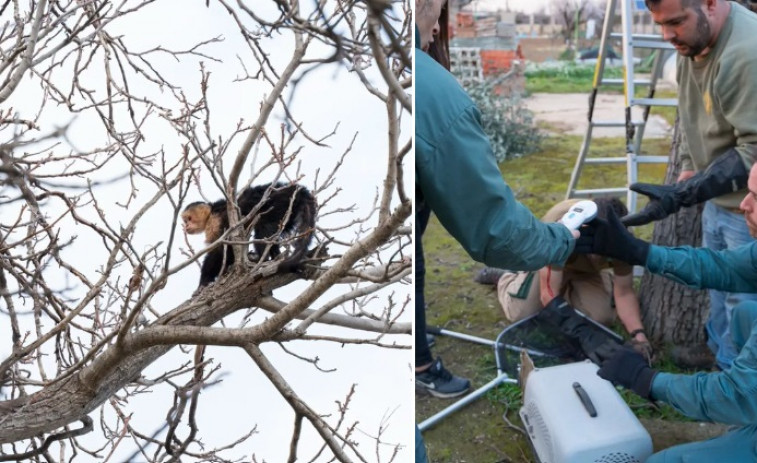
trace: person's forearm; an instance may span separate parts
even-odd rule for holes
[[[731,250],[716,251],[706,248],[695,248],[684,246],[675,248],[651,245],[646,262],[646,267],[651,273],[659,274],[690,287],[714,289],[735,292],[757,292],[757,243],[753,242]]]
[[[539,270],[540,286],[539,288],[540,292],[540,298],[542,306],[546,306],[555,296],[560,295],[560,291],[562,286],[563,276],[563,270],[560,268],[547,266]]]
[[[630,333],[643,328],[638,300],[634,293],[619,295],[615,295],[615,304],[618,317],[628,333]],[[641,332],[636,339],[640,341],[646,341],[646,336]]]
[[[651,398],[668,403],[681,413],[696,420],[703,421],[712,421],[726,424],[747,425],[757,423],[757,397],[745,383],[754,384],[755,370],[750,370],[706,373],[702,372],[689,375],[659,372],[654,378],[651,389]],[[732,369],[737,365],[735,361]]]
[[[677,179],[677,182],[682,182],[694,176],[696,172],[693,170],[682,170],[679,175]]]

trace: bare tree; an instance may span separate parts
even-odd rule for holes
[[[603,3],[596,3],[589,0],[551,0],[550,7],[551,11],[556,23],[562,26],[561,34],[566,43],[578,46],[574,42],[577,35],[577,29],[581,24],[585,24],[588,19],[595,19],[599,22],[603,21],[604,11]]]
[[[288,461],[393,461],[411,452],[385,439],[391,409],[380,423],[364,423],[350,411],[366,378],[354,377],[351,386],[331,388],[328,408],[292,383],[330,383],[329,366],[344,367],[355,360],[346,354],[365,345],[396,360],[372,367],[377,375],[390,370],[409,371],[410,355],[403,365],[393,353],[409,352],[408,289],[404,284],[411,273],[408,220],[412,201],[405,189],[404,161],[411,148],[409,126],[411,25],[408,0],[312,1],[280,0],[261,2],[139,0],[127,2],[8,0],[0,9],[0,186],[0,343],[0,461],[138,460],[261,461],[255,437],[259,415],[248,416],[244,432],[227,434],[223,444],[207,438],[208,431],[228,424],[203,422],[199,408],[228,407],[228,418],[277,403],[289,426],[276,430],[275,447],[288,449]],[[276,273],[276,262],[248,259],[250,221],[229,207],[229,231],[205,249],[193,247],[178,225],[183,206],[196,199],[231,201],[247,186],[273,181],[298,182],[313,191],[319,203],[316,241],[300,273]],[[222,361],[235,351],[246,353],[248,366],[269,384],[246,384],[250,393],[211,405],[201,400],[216,389],[230,387]],[[208,250],[231,245],[237,260],[227,275],[195,293],[198,265]],[[370,128],[384,132],[380,140],[366,144],[357,131]],[[368,208],[346,193],[350,181],[369,198]],[[356,88],[362,99],[349,121],[337,109],[354,104]],[[146,395],[164,397],[154,409],[139,405]],[[343,96],[314,109],[320,93]],[[343,126],[361,127],[346,134]]]
[[[557,24],[562,25],[561,34],[566,43],[571,44],[576,36],[576,28],[580,23],[583,11],[586,5],[586,0],[552,0],[551,5],[551,10]]]

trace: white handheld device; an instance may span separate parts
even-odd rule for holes
[[[583,200],[574,204],[560,220],[569,230],[576,230],[579,228],[585,223],[593,219],[597,214],[597,204],[590,200]]]

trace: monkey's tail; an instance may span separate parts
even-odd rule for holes
[[[294,230],[298,237],[294,242],[292,247],[293,249],[290,255],[280,262],[277,268],[277,272],[281,273],[286,272],[294,272],[300,269],[301,264],[306,255],[315,230],[317,207],[315,197],[306,189],[301,187],[297,193],[301,202],[301,206],[295,219],[295,225]]]

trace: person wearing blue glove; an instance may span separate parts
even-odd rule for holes
[[[757,301],[747,300],[735,305],[730,323],[733,340],[738,353],[727,370],[716,372],[701,372],[689,375],[659,372],[652,368],[642,356],[626,348],[618,349],[603,362],[598,372],[600,376],[643,397],[668,403],[683,414],[696,420],[719,422],[736,426],[723,435],[706,441],[683,444],[658,452],[648,459],[646,463],[665,463],[756,462],[757,456]],[[616,215],[608,215],[607,219],[596,219],[583,227],[576,245],[576,252],[600,254],[634,264],[643,265],[650,271],[694,288],[708,288],[757,294],[757,240],[734,249],[717,251],[705,248],[656,246],[637,238],[629,233]],[[751,236],[757,238],[757,166],[753,166],[748,177],[748,192],[740,204]]]

